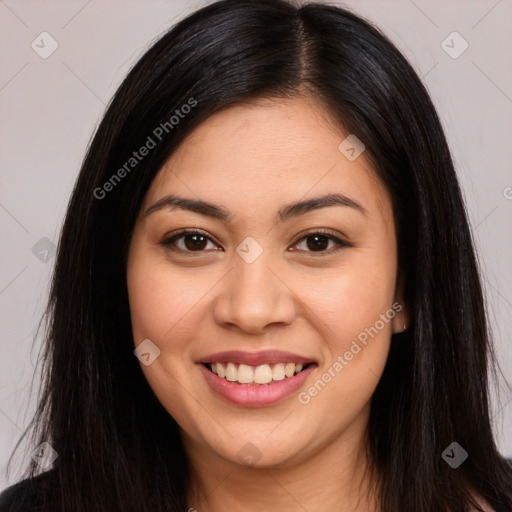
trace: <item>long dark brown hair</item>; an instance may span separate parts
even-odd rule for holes
[[[54,470],[48,473],[43,511],[184,512],[189,470],[176,423],[154,396],[134,355],[126,281],[127,249],[137,212],[155,175],[187,134],[219,109],[251,99],[309,96],[321,101],[340,125],[363,141],[376,171],[391,194],[397,225],[399,268],[405,280],[405,299],[412,318],[406,334],[393,336],[387,365],[373,397],[368,432],[370,460],[380,476],[381,512],[460,512],[469,510],[474,494],[484,497],[498,511],[512,511],[512,470],[497,450],[490,423],[488,375],[495,365],[472,238],[455,170],[438,116],[420,79],[399,51],[377,28],[346,9],[319,3],[297,6],[283,0],[226,0],[213,3],[189,15],[161,37],[134,66],[114,96],[90,144],[69,203],[60,241],[47,312],[47,332],[42,369],[44,380],[36,414],[29,427],[34,445],[48,441],[58,454]],[[455,440],[470,456],[457,470],[443,460],[442,452]],[[150,136],[157,145],[125,174],[118,172]],[[170,121],[177,108],[193,105],[177,124]],[[32,462],[25,475],[37,476],[40,466]],[[163,125],[167,127],[158,139],[154,131]]]

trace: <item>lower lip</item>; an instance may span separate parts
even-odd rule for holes
[[[299,373],[291,377],[286,377],[282,380],[263,385],[259,385],[241,384],[237,382],[232,382],[220,377],[208,369],[203,363],[198,363],[199,367],[211,388],[225,399],[237,405],[252,407],[267,406],[275,404],[284,400],[300,388],[305,381],[317,365],[312,364]]]

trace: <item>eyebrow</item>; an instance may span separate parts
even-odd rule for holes
[[[350,198],[340,193],[332,193],[297,202],[286,205],[280,209],[277,215],[278,222],[282,222],[291,218],[307,214],[312,211],[328,207],[339,206],[349,207],[354,209],[367,216],[367,211],[361,204]],[[160,199],[147,209],[144,214],[146,216],[154,212],[167,208],[176,208],[197,213],[209,217],[227,222],[231,221],[233,217],[230,211],[223,207],[201,200],[186,198],[171,194]]]

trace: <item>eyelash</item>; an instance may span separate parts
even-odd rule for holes
[[[217,245],[208,235],[207,233],[196,229],[183,229],[164,238],[159,244],[174,252],[179,252],[187,254],[202,253],[206,250],[191,251],[177,248],[173,245],[175,241],[188,235],[200,235]],[[293,245],[295,246],[301,241],[315,235],[319,235],[333,241],[337,244],[337,247],[333,249],[321,251],[298,251],[301,252],[308,252],[317,256],[322,256],[331,254],[343,248],[351,247],[352,245],[329,232],[329,231],[321,229],[317,229],[301,236]]]

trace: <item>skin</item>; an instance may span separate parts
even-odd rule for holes
[[[373,493],[375,482],[365,475],[367,465],[364,444],[371,399],[386,361],[392,332],[402,332],[408,320],[405,305],[308,404],[299,403],[296,393],[278,404],[264,407],[243,407],[227,402],[210,388],[195,361],[217,351],[281,349],[316,360],[318,365],[299,391],[307,391],[349,348],[359,333],[372,326],[396,302],[403,304],[398,279],[396,234],[390,197],[363,154],[351,162],[337,148],[346,135],[315,100],[300,97],[277,101],[261,100],[229,107],[210,117],[184,140],[155,178],[145,198],[133,232],[129,251],[127,278],[135,346],[149,338],[161,352],[149,366],[140,365],[156,397],[180,425],[183,442],[192,467],[188,504],[200,512],[273,510],[318,512],[328,510],[369,512],[378,509]],[[334,206],[315,210],[278,224],[275,213],[286,204],[334,192],[343,193],[364,207],[365,213],[349,206]],[[234,215],[230,223],[180,209],[164,208],[145,215],[147,208],[170,193],[221,205]],[[182,228],[199,228],[210,238],[196,251],[188,236],[174,241],[175,252],[160,242]],[[248,235],[256,239],[264,251],[253,263],[247,263],[235,250]],[[339,248],[334,240],[316,251],[311,237],[317,229],[325,229],[352,245]],[[257,448],[260,457],[253,465],[239,460],[238,453],[249,441]]]

